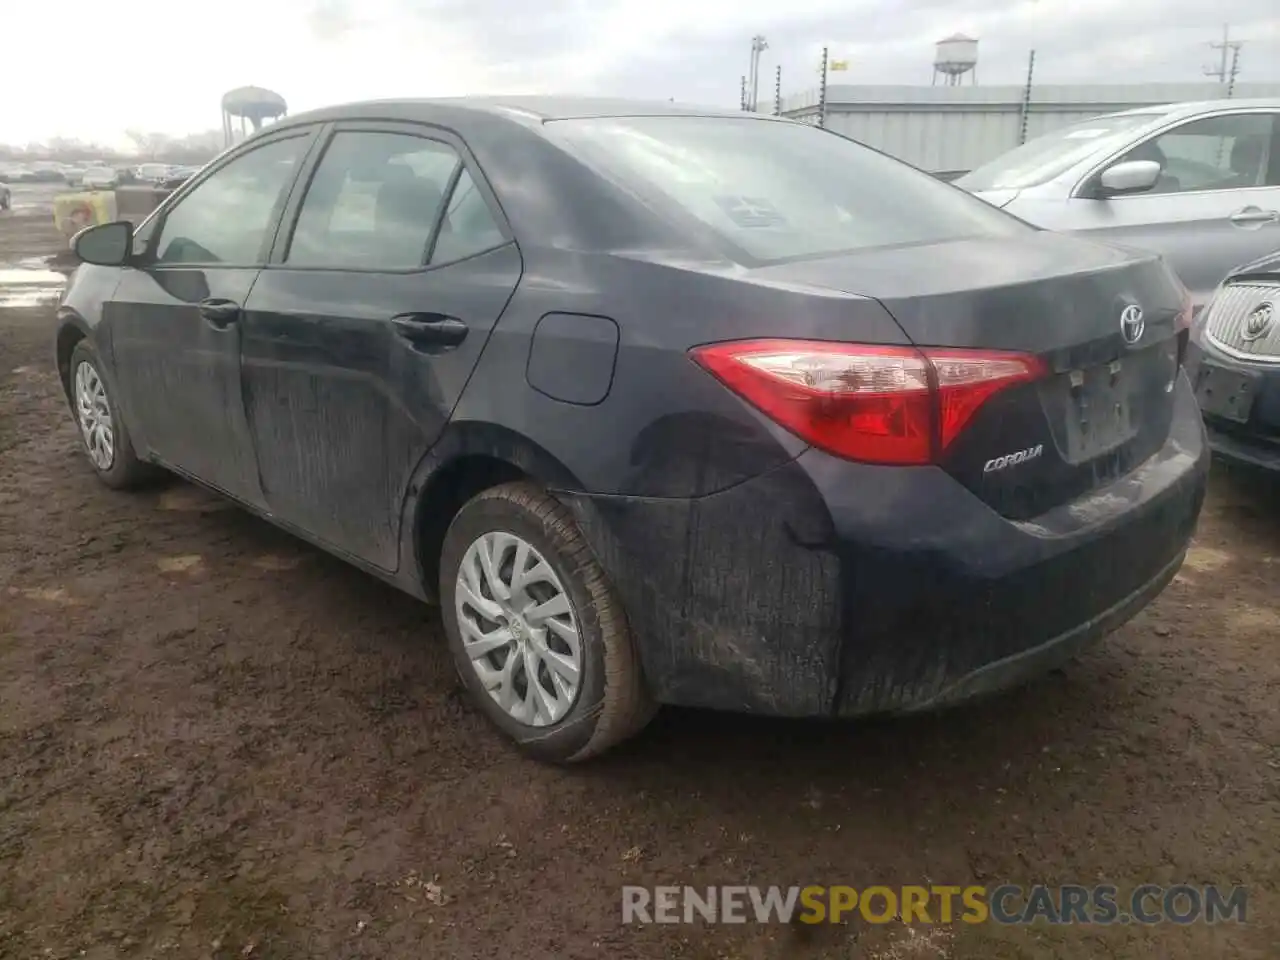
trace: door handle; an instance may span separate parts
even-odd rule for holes
[[[1263,224],[1280,220],[1280,211],[1272,210],[1265,210],[1252,205],[1243,208],[1231,214],[1229,219],[1235,224],[1247,225],[1254,224]]]
[[[440,347],[454,347],[459,345],[467,338],[468,326],[458,318],[436,313],[407,313],[392,317],[391,323],[399,336],[415,346]]]
[[[224,329],[237,321],[241,307],[233,301],[223,299],[211,298],[200,302],[198,308],[201,315],[210,325],[217,329]]]

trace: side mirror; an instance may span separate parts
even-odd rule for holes
[[[1159,179],[1162,168],[1158,162],[1149,160],[1121,161],[1103,171],[1099,179],[1099,195],[1103,197],[1119,196],[1146,192],[1153,188]]]
[[[133,233],[133,225],[127,221],[116,221],[90,226],[77,233],[72,241],[72,248],[77,257],[83,262],[103,266],[124,266],[130,261],[132,253]]]

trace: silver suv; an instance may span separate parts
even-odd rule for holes
[[[1053,230],[1090,232],[1100,239],[1161,252],[1192,293],[1198,311],[1231,269],[1280,248],[1280,99],[1211,101],[1142,108],[1099,117],[1065,127],[1023,144],[953,182],[1028,222]]]

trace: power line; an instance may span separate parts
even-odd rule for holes
[[[817,124],[818,128],[825,128],[826,122],[826,107],[828,72],[829,61],[828,48],[824,46],[822,50],[820,69],[820,80]]]
[[[1029,53],[1027,75],[1023,93],[1020,122],[1019,144],[1026,143],[1032,95],[1036,52],[1033,48]]]
[[[746,103],[746,109],[754,112],[758,109],[759,93],[759,73],[761,53],[769,47],[764,35],[757,35],[752,37],[750,68],[749,78],[745,97]]]
[[[1237,77],[1239,70],[1239,63],[1241,44],[1237,44],[1233,47],[1232,54],[1227,93],[1228,98],[1233,97]]]
[[[1232,94],[1239,67],[1239,54],[1244,42],[1230,39],[1230,26],[1224,24],[1222,41],[1209,44],[1211,49],[1219,51],[1220,57],[1218,67],[1206,66],[1204,70],[1205,76],[1216,77],[1219,83],[1228,84],[1228,96]]]

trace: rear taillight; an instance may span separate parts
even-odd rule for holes
[[[867,345],[797,340],[753,340],[713,344],[693,349],[693,358],[734,392],[809,444],[846,459],[882,464],[915,465],[935,462],[989,398],[1008,387],[1038,378],[1046,371],[1038,357],[997,351]]]

